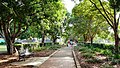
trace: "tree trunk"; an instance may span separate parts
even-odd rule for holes
[[[57,39],[55,36],[53,39],[53,43],[55,44]]]
[[[87,38],[85,34],[83,35],[84,39],[84,43],[86,43],[87,42]]]
[[[14,53],[14,49],[13,42],[9,39],[5,39],[7,47],[7,53],[12,55]]]
[[[42,46],[45,46],[44,39],[45,41],[45,34],[43,32],[42,37]]]
[[[115,53],[118,54],[119,52],[119,42],[118,29],[118,24],[116,20],[116,6],[114,4],[114,29],[113,27],[115,41]]]
[[[117,31],[118,30],[114,30],[115,43],[115,53],[118,54],[119,52],[119,37]]]
[[[93,37],[89,38],[91,39],[91,44],[93,44]]]
[[[6,42],[7,48],[7,53],[11,55],[14,53],[14,46],[13,46],[15,39],[15,37],[13,37],[11,38],[8,32],[4,30],[4,38]]]

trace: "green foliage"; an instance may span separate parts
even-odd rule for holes
[[[87,44],[82,45],[84,44],[80,45],[82,47],[79,47],[79,51],[82,53],[88,53],[86,52],[93,53],[98,52],[103,55],[111,57],[114,57],[115,59],[115,55],[116,56],[118,59],[119,55],[116,55],[114,54],[113,51],[114,48],[113,45],[101,44],[99,44],[95,43],[91,45],[92,44],[86,43]]]
[[[56,50],[62,47],[59,45],[52,45],[54,46],[50,46],[49,49],[50,50]]]
[[[84,47],[85,46],[94,48],[105,49],[110,49],[110,50],[114,49],[114,46],[113,45],[105,44],[93,43],[92,45],[89,43],[85,43]]]
[[[81,47],[80,46],[79,51],[84,51],[88,49],[87,47]]]
[[[38,47],[40,48],[35,48],[35,49],[31,51],[36,52],[37,52],[45,50],[47,50],[47,48],[45,47]]]
[[[119,43],[115,43],[120,40],[119,39],[115,39],[120,37],[118,36],[119,34],[118,35],[119,31],[118,33],[119,19],[120,17],[116,17],[118,10],[119,12],[120,4],[119,6],[120,2],[117,0],[110,0],[106,1],[96,0],[98,1],[93,0],[89,0],[99,12],[104,18],[109,26],[113,29],[114,35],[115,37],[114,36],[115,44],[115,50],[117,54],[119,52],[119,48],[118,47]],[[102,9],[102,10],[101,11],[101,9]],[[106,11],[107,11],[107,12],[106,13]]]
[[[82,48],[80,46],[76,46],[75,45],[74,50],[81,51],[78,49]]]
[[[99,59],[94,59],[96,58],[92,59],[89,59],[84,62],[93,63],[102,63],[103,61]]]
[[[113,55],[112,51],[113,49],[113,45],[107,45],[103,44],[99,44],[96,46],[93,45],[94,49],[104,55],[108,56],[112,56]],[[97,48],[97,49],[96,50],[96,48]]]
[[[36,37],[40,38],[44,36],[42,35],[46,36],[50,36],[52,41],[54,38],[58,38],[56,37],[61,35],[61,30],[63,21],[65,17],[66,11],[66,10],[62,2],[60,1],[62,0],[45,0],[47,1],[41,0],[36,0],[38,1],[34,1],[32,2],[33,6],[34,10],[35,8],[34,14],[32,16],[33,22],[34,22],[28,31],[21,36],[20,38],[29,38],[30,36],[35,37]]]
[[[5,45],[5,42],[1,42],[0,45]]]
[[[102,17],[101,16],[99,12],[98,12],[94,6],[92,6],[92,4],[88,1],[90,0],[84,0],[82,1],[73,8],[72,13],[73,17],[70,19],[70,23],[73,23],[73,33],[76,35],[73,36],[76,36],[77,34],[78,37],[81,36],[83,37],[79,39],[83,39],[81,40],[85,42],[91,42],[91,44],[93,40],[96,35],[99,34],[101,36],[101,34],[103,34],[102,36],[104,36],[104,34],[106,34],[107,31],[109,26],[105,23],[105,19]]]
[[[113,9],[116,8],[118,12],[119,10],[120,12],[120,1],[118,0],[107,0],[111,3],[109,3],[112,9],[113,7]]]
[[[62,23],[63,22],[65,17],[66,11],[66,10],[62,2],[60,1],[62,0],[0,0],[0,9],[1,7],[0,14],[0,35],[1,35],[5,36],[6,40],[10,42],[5,43],[11,48],[7,49],[10,50],[7,52],[13,53],[9,51],[13,51],[13,47],[10,45],[14,44],[15,38],[19,38],[18,37],[22,39],[29,38],[30,36],[35,37],[41,37],[41,34],[46,35],[47,35],[48,31],[50,30],[52,34],[50,35],[53,35],[57,37],[59,34],[60,36]],[[28,28],[29,27],[31,28]],[[24,33],[25,32],[27,33]]]
[[[44,43],[46,47],[47,46],[52,46],[52,43]]]
[[[84,44],[80,43],[82,44],[78,44],[80,45],[74,48],[80,52],[80,56],[83,58],[86,58],[85,62],[92,64],[96,64],[97,62],[99,64],[104,63],[99,67],[102,68],[113,68],[113,64],[114,65],[120,64],[120,59],[119,61],[120,57],[120,54],[117,54],[117,55],[113,53],[112,52],[113,45],[101,44],[96,43],[92,44],[86,43]],[[106,57],[105,61],[103,58],[103,60],[98,58],[95,58],[95,56],[100,56],[98,55],[102,56],[100,55],[105,56],[106,56]],[[108,63],[105,62],[108,61]]]
[[[87,47],[76,47],[81,53],[82,56],[86,58],[93,58],[94,54],[94,51],[93,51]]]
[[[102,49],[101,54],[108,56],[112,56],[114,54],[110,51],[112,50],[105,49],[107,50],[103,50]]]
[[[22,44],[20,42],[16,42],[13,44]]]
[[[91,49],[97,52],[101,52],[101,49],[99,48],[93,48]]]
[[[19,37],[20,35],[26,31],[31,24],[32,22],[33,24],[32,19],[32,14],[34,14],[34,9],[32,4],[30,4],[34,1],[30,0],[0,0],[0,9],[1,7],[0,14],[0,34],[3,38],[4,37],[7,47],[8,52],[9,54],[13,54],[13,50],[14,52],[12,45],[14,44],[15,38]]]
[[[91,53],[94,53],[94,51],[90,50],[92,49],[87,48],[86,49],[81,51],[81,53],[89,53],[87,52]]]
[[[80,54],[83,56],[81,57],[88,58],[93,58],[94,56],[94,54],[92,53],[87,52],[89,53],[84,53]]]
[[[111,56],[113,59],[120,59],[120,54],[115,54]]]
[[[58,45],[50,45],[50,46],[38,47],[37,47],[33,50],[31,51],[36,52],[47,50],[56,50],[62,47]]]

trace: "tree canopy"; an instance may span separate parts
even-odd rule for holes
[[[31,35],[35,37],[35,34],[38,38],[38,36],[42,36],[38,34],[46,35],[44,34],[51,29],[51,30],[56,29],[54,28],[58,29],[60,29],[56,27],[60,27],[61,26],[61,22],[65,19],[64,18],[66,12],[66,8],[65,10],[63,3],[62,4],[61,0],[0,0],[0,9],[1,7],[0,14],[0,35],[5,39],[7,46],[8,52],[9,54],[13,54],[14,46],[13,48],[14,41],[15,43],[15,38],[17,38],[24,33],[26,33],[23,35],[27,34],[28,35],[23,37],[21,36],[22,38],[26,37],[31,36]],[[55,28],[51,27],[54,25],[56,26],[54,26]],[[57,31],[56,33],[58,33]]]

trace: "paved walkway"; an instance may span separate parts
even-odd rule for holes
[[[72,54],[72,52],[71,48],[67,47],[63,47],[65,48],[62,48],[51,57],[41,65],[40,64],[39,68],[76,68],[75,65]]]
[[[72,51],[70,47],[64,47],[60,49],[52,54],[50,58],[50,56],[48,57],[32,57],[27,59],[27,60],[19,62],[14,62],[10,64],[14,65],[23,66],[29,65],[32,65],[37,68],[76,68],[75,65],[75,63],[73,59]]]
[[[21,66],[31,65],[37,67],[38,67],[48,59],[50,57],[31,57],[33,58],[28,58],[27,60],[19,62],[14,62],[10,64],[14,65]]]

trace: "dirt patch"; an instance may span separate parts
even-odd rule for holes
[[[32,68],[35,67],[30,65],[28,66],[19,66],[7,64],[5,65],[0,66],[0,68]]]
[[[16,58],[16,60],[8,61],[10,62],[5,62],[0,64],[0,68],[31,68],[35,67],[31,65],[27,66],[21,66],[11,65],[10,63],[18,61],[19,63],[20,61],[19,62]],[[29,57],[46,57],[52,54],[55,50],[43,50],[45,51],[35,52]],[[13,55],[0,55],[0,61],[3,60],[5,60],[9,58],[14,57]]]
[[[12,55],[0,55],[0,60],[3,60],[9,58],[14,56]]]

